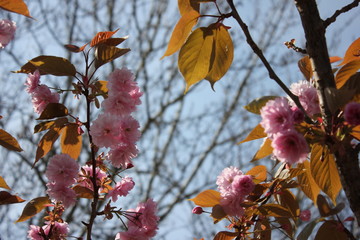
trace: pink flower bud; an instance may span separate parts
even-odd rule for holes
[[[193,207],[192,213],[195,214],[201,214],[205,211],[200,207],[195,207],[194,209]]]
[[[302,210],[299,216],[299,218],[303,221],[309,221],[311,217],[311,213],[310,210],[304,210],[303,212]]]

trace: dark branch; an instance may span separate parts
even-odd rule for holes
[[[333,15],[325,20],[324,21],[324,28],[326,29],[331,23],[335,22],[337,17],[341,14],[349,11],[354,8],[358,6],[360,2],[360,0],[354,0],[353,2],[336,11],[335,12]]]

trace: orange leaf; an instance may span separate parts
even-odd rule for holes
[[[341,68],[337,73],[335,78],[336,86],[338,89],[342,87],[348,80],[348,79],[356,73],[360,68],[360,59],[358,60],[354,60],[348,63]]]
[[[320,191],[320,189],[319,187],[312,176],[310,168],[310,164],[308,160],[307,160],[300,164],[298,164],[298,168],[300,169],[304,169],[305,170],[304,173],[297,176],[298,181],[300,185],[300,187],[307,197],[313,201],[316,205],[316,199]]]
[[[273,153],[273,149],[271,145],[272,141],[271,142],[270,138],[265,138],[260,148],[255,154],[251,161],[252,162],[253,162],[266,157]]]
[[[74,123],[71,123],[61,129],[60,135],[61,133],[60,144],[62,152],[62,153],[67,154],[72,158],[76,160],[79,156],[81,152],[82,144],[82,135],[78,133],[78,124]]]
[[[295,221],[300,214],[300,210],[299,205],[295,197],[292,193],[292,192],[286,189],[282,189],[281,192],[281,193],[275,195],[278,197],[279,201],[280,204],[288,209],[291,213],[294,220]]]
[[[91,47],[93,47],[106,40],[112,37],[119,29],[118,29],[114,31],[110,31],[98,32],[92,40],[90,44]]]
[[[200,8],[200,4],[199,3],[192,0],[178,0],[178,8],[182,17],[184,15],[191,11],[194,11],[199,12]]]
[[[215,236],[213,240],[231,240],[238,236],[240,234],[235,232],[220,231],[222,232],[218,232]]]
[[[350,62],[355,60],[359,60],[360,58],[360,38],[358,38],[350,45],[345,54],[343,61],[338,65],[344,65]]]
[[[267,177],[267,171],[266,166],[262,165],[258,165],[249,170],[246,174],[246,175],[250,175],[254,177],[254,179],[253,179],[255,183],[259,183],[265,181]]]
[[[54,126],[55,125],[66,125],[64,124],[68,123],[68,119],[65,117],[61,118],[59,118],[55,120],[42,122],[38,124],[34,127],[34,133],[36,133],[47,130]]]
[[[220,203],[220,193],[214,190],[205,190],[197,195],[195,198],[189,199],[188,200],[192,201],[197,205],[203,207],[213,207],[218,204]]]
[[[81,186],[77,185],[72,188],[75,192],[78,198],[82,198],[91,199],[93,198],[93,191],[88,188]]]
[[[267,135],[264,131],[263,127],[259,124],[249,133],[249,134],[244,140],[238,143],[239,144],[250,141],[266,137]]]
[[[298,66],[300,70],[308,81],[312,78],[313,72],[309,56],[306,56],[302,58],[298,61]]]
[[[95,53],[95,67],[98,68],[106,63],[107,63],[114,60],[119,57],[129,52],[131,50],[128,48],[118,48],[114,46],[104,44],[100,43],[99,45],[98,43]]]
[[[4,191],[0,191],[0,205],[4,205],[18,203],[19,203],[26,201],[21,198],[15,195],[13,195],[8,192]]]
[[[8,11],[16,13],[32,18],[30,15],[27,5],[25,4],[23,0],[0,0],[0,8],[1,8]]]
[[[7,184],[3,177],[0,176],[0,187],[3,188],[10,190],[12,189],[7,185]]]
[[[51,203],[50,199],[46,196],[47,197],[40,197],[33,199],[27,203],[23,210],[22,214],[16,222],[22,222],[27,220],[34,216],[38,213],[42,211],[48,204],[52,204]]]
[[[260,109],[266,105],[268,101],[273,100],[279,97],[275,96],[262,96],[264,97],[256,98],[247,105],[243,107],[248,111],[252,113],[259,114],[260,114]]]
[[[329,58],[331,64],[332,63],[333,63],[341,60],[342,58],[338,56],[334,56]]]
[[[0,129],[0,145],[8,149],[9,150],[20,152],[24,150],[20,147],[20,146],[17,140],[10,134],[4,130],[2,129]]]
[[[199,12],[192,10],[183,15],[178,22],[175,27],[170,38],[166,52],[164,54],[161,59],[162,59],[166,56],[169,56],[178,51],[183,45],[190,33],[192,29],[196,24],[200,15]]]
[[[265,204],[261,206],[259,206],[257,210],[259,214],[264,216],[283,217],[292,217],[292,215],[290,211],[286,208],[280,205],[273,203],[268,203],[270,204]]]
[[[48,103],[43,111],[37,120],[53,119],[54,118],[67,116],[68,114],[68,110],[63,104],[59,103]]]

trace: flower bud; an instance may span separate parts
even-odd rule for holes
[[[200,207],[195,207],[194,209],[193,207],[192,213],[195,214],[201,214],[205,211]]]
[[[302,210],[299,216],[299,218],[303,221],[309,221],[311,217],[311,213],[310,210],[304,210],[303,212]]]

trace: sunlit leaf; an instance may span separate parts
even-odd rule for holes
[[[77,185],[72,188],[75,192],[78,198],[82,198],[91,199],[94,197],[93,191],[88,188],[81,186]]]
[[[246,175],[250,175],[253,176],[254,179],[252,180],[256,183],[259,183],[265,181],[267,177],[267,171],[266,166],[262,165],[258,165],[249,170],[246,174]]]
[[[248,105],[244,106],[244,108],[248,111],[252,113],[259,114],[262,107],[264,107],[269,100],[273,100],[278,97],[276,96],[265,96],[258,98],[249,103]]]
[[[0,191],[0,205],[3,205],[12,204],[24,202],[26,200],[24,200],[18,196],[10,194],[9,192],[4,191]]]
[[[92,40],[90,44],[91,47],[93,47],[112,37],[119,29],[118,29],[114,31],[110,31],[98,32]]]
[[[32,18],[30,15],[28,8],[26,4],[23,0],[0,0],[0,8],[1,8],[8,11],[16,13]]]
[[[178,8],[181,15],[182,16],[188,13],[188,12],[193,11],[199,12],[200,8],[200,4],[199,3],[192,0],[178,0]]]
[[[299,234],[296,239],[299,240],[308,240],[310,235],[312,234],[313,230],[314,229],[316,225],[319,221],[320,220],[316,219],[307,224]]]
[[[300,70],[304,76],[308,81],[312,78],[313,74],[313,70],[312,69],[310,60],[309,56],[306,56],[302,58],[298,61],[298,66]]]
[[[68,115],[68,110],[63,104],[59,103],[48,103],[47,105],[37,120],[42,120],[51,119],[59,117],[63,117]]]
[[[30,63],[40,70],[40,73],[44,73],[53,75],[58,76],[75,76],[76,72],[76,69],[74,65],[70,63],[70,61],[64,58],[53,56],[46,56],[42,55],[35,58],[29,61],[29,63]],[[21,69],[23,69],[24,65]]]
[[[344,65],[354,60],[360,60],[360,38],[358,38],[350,45],[345,54],[343,61],[338,65]]]
[[[189,199],[187,199],[193,202],[197,205],[203,207],[213,207],[218,204],[220,203],[220,193],[214,190],[205,190],[197,195],[195,198]]]
[[[213,240],[231,240],[238,236],[240,234],[238,233],[232,232],[222,231],[220,232],[218,232],[215,236]]]
[[[35,198],[28,202],[24,208],[22,213],[18,220],[15,222],[22,222],[27,220],[34,216],[38,213],[42,211],[48,204],[52,204],[51,203],[50,199],[46,196],[47,197],[41,197]]]
[[[337,227],[340,225],[341,225],[341,223],[337,221],[332,220],[330,221],[325,221],[320,227],[314,239],[315,240],[327,240],[332,239],[341,240],[345,240],[349,239],[346,233],[342,230]]]
[[[259,149],[254,156],[251,161],[252,162],[253,162],[266,157],[272,154],[273,150],[272,145],[271,147],[272,140],[271,142],[270,138],[265,138],[262,144]]]
[[[95,55],[95,67],[98,68],[106,63],[110,62],[116,59],[129,52],[131,50],[128,48],[117,48],[117,47],[104,44],[98,44],[96,48]]]
[[[310,168],[310,162],[307,160],[302,163],[298,163],[298,168],[301,169],[301,168],[305,170],[304,172],[305,173],[298,176],[297,177],[301,189],[309,199],[311,199],[316,205],[316,200],[319,193],[320,193],[320,189],[318,185],[316,183],[312,176]]]
[[[239,144],[250,141],[263,138],[267,136],[267,135],[264,131],[263,127],[259,124],[249,133],[249,134],[244,140],[238,143]]]
[[[226,73],[230,67],[232,63],[234,55],[234,48],[232,40],[230,35],[227,29],[224,25],[220,24],[213,24],[208,27],[213,29],[214,41],[214,45],[211,58],[210,65],[210,69],[205,79],[209,81],[213,89],[215,82],[221,79]]]
[[[334,56],[329,58],[330,62],[331,63],[332,63],[342,60],[342,58],[338,56]]]
[[[55,120],[49,121],[41,122],[34,127],[34,133],[37,133],[46,130],[50,129],[50,128],[56,124],[57,125],[66,125],[64,124],[68,122],[68,119],[65,117],[61,118],[59,118]]]
[[[312,175],[315,181],[322,191],[328,195],[334,204],[336,203],[336,198],[338,194],[342,187],[341,183],[336,164],[334,158],[333,154],[330,153],[327,148],[325,148],[319,144],[314,144],[311,151],[311,160],[310,164],[311,170]]]
[[[268,203],[270,204],[265,204],[261,206],[257,207],[259,208],[257,209],[259,214],[264,216],[283,217],[292,217],[292,215],[290,211],[286,208],[280,205],[273,203]]]
[[[335,79],[336,85],[336,86],[338,89],[342,87],[347,81],[352,76],[360,69],[360,59],[358,60],[356,60],[349,62],[340,69],[336,75]]]
[[[0,187],[3,188],[10,190],[12,189],[7,185],[7,184],[3,177],[0,176]]]
[[[83,136],[78,133],[78,124],[74,123],[71,123],[66,126],[62,128],[60,134],[61,134],[60,143],[62,153],[67,154],[72,158],[76,160],[79,156],[81,152],[82,144],[82,137]]]
[[[116,46],[120,44],[129,38],[127,37],[129,36],[124,36],[126,37],[118,38],[110,38],[103,41],[100,43],[111,46]]]
[[[183,45],[190,33],[192,29],[196,24],[200,15],[199,12],[192,10],[183,15],[179,20],[174,29],[170,38],[166,52],[164,54],[161,59],[165,57],[165,56],[169,56],[178,51]]]
[[[0,129],[0,145],[6,148],[6,149],[19,152],[23,151],[23,150],[20,146],[17,140],[10,134],[4,130],[2,129]]]
[[[213,33],[211,29],[205,27],[201,27],[192,32],[186,42],[181,49],[179,55],[178,62],[178,66],[180,71],[184,77],[186,82],[186,88],[185,92],[187,92],[190,86],[200,81],[205,78],[209,71],[210,65],[211,56],[213,49],[213,44],[214,38]]]
[[[96,81],[94,88],[95,92],[96,90],[96,95],[100,95],[104,97],[104,98],[108,98],[107,97],[108,90],[107,85],[108,82],[107,81],[103,81],[99,80],[100,81]]]

